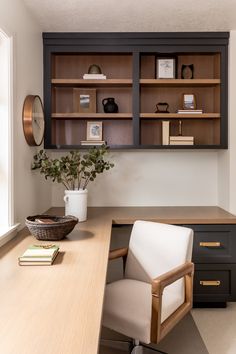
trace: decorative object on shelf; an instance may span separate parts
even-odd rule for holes
[[[44,112],[42,102],[38,95],[27,95],[24,101],[22,115],[22,120],[24,135],[27,142],[30,146],[38,146],[42,143],[44,135],[45,124],[44,117]]]
[[[102,121],[97,121],[99,122],[87,122],[87,129],[86,140],[89,141],[101,141],[102,139]]]
[[[100,67],[96,64],[91,64],[93,65],[90,65],[88,70],[88,74],[102,74],[102,71]]]
[[[92,64],[92,66],[91,64],[88,70],[88,73],[83,75],[83,79],[90,79],[94,80],[98,79],[102,80],[100,79],[106,79],[106,75],[102,74],[101,68],[97,65],[96,64]]]
[[[192,136],[185,136],[182,134],[182,130],[183,126],[182,127],[182,122],[183,121],[179,120],[178,125],[178,135],[176,136],[170,136],[169,139],[169,144],[172,145],[193,145],[194,143],[194,137]]]
[[[162,145],[169,145],[169,141],[170,127],[170,121],[162,121]]]
[[[75,113],[96,113],[96,89],[88,89],[74,88],[73,91],[73,108]]]
[[[179,109],[177,112],[177,113],[182,114],[202,114],[203,112],[203,110],[201,109]]]
[[[172,79],[176,77],[176,58],[174,57],[156,57],[156,79]]]
[[[70,211],[70,214],[78,218],[80,222],[85,221],[87,217],[87,189],[88,183],[94,181],[98,174],[100,174],[113,167],[115,164],[105,160],[105,156],[108,152],[109,147],[104,145],[100,147],[93,147],[86,153],[82,154],[78,151],[71,151],[68,155],[53,159],[49,157],[45,151],[41,150],[34,156],[34,160],[31,168],[34,170],[39,169],[40,173],[44,175],[46,179],[50,179],[54,182],[62,183],[67,190],[74,193],[65,193],[66,201],[66,213]],[[77,202],[71,200],[71,195],[76,195]],[[83,194],[82,191],[86,191]],[[77,192],[81,191],[81,193]]]
[[[183,64],[181,67],[181,79],[193,79],[194,77],[194,66],[193,64],[189,64],[187,65]]]
[[[170,136],[169,144],[172,145],[194,145],[194,137],[190,136]]]
[[[185,109],[188,110],[193,110],[191,109],[195,110],[196,108],[196,96],[193,94],[183,94],[183,101],[182,106],[185,111]]]
[[[178,135],[181,136],[182,136],[182,122],[183,121],[179,120],[178,125]]]
[[[105,98],[102,100],[103,108],[105,113],[118,113],[118,106],[113,97],[107,97],[109,98]]]
[[[25,219],[25,223],[32,235],[33,235],[39,240],[60,240],[64,238],[73,230],[75,226],[78,222],[78,218],[71,215],[65,216],[55,216],[43,214],[44,215],[39,215],[29,216]],[[47,221],[50,220],[51,222]]]
[[[155,113],[169,113],[168,108],[169,108],[169,104],[165,102],[160,102],[156,104],[156,109]]]

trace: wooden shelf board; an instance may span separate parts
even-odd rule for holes
[[[132,119],[132,113],[52,113],[51,117],[54,119]]]
[[[141,113],[140,116],[140,118],[145,119],[164,119],[162,118],[171,119],[180,119],[178,118],[184,119],[188,118],[195,119],[211,119],[220,118],[220,113],[212,113],[194,114],[196,113],[190,114],[192,113],[188,114],[170,113]]]
[[[50,83],[56,86],[91,86],[95,87],[102,86],[115,86],[113,87],[122,86],[132,86],[132,79],[115,79],[95,80],[75,79],[52,79]]]
[[[221,83],[220,79],[140,79],[140,84],[144,86],[184,86],[182,87],[191,86],[213,86],[218,85]]]

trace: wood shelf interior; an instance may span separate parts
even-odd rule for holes
[[[141,87],[140,108],[141,113],[155,113],[156,109],[156,104],[160,102],[167,102],[169,105],[169,113],[176,113],[178,109],[183,109],[182,104],[183,94],[194,94],[196,98],[197,109],[202,109],[204,113],[220,113],[220,86],[214,87],[187,87],[183,88],[175,87]]]
[[[107,76],[107,79],[132,79],[132,54],[121,54],[117,53],[113,54],[106,53],[106,54],[101,53],[101,54],[87,54],[80,53],[82,54],[54,54],[52,57],[52,79],[82,79],[84,74],[88,72],[89,67],[94,64],[98,65],[101,69],[103,74]]]
[[[97,121],[103,121],[103,139],[110,145],[133,145],[132,110],[132,54],[118,54],[106,53],[96,54],[92,53],[88,54],[77,54],[52,54],[52,61],[51,97],[52,139],[52,144],[59,145],[80,145],[81,140],[86,140],[86,129],[87,121],[93,119]],[[75,111],[74,104],[74,88],[79,88],[83,89],[92,88],[96,88],[96,110],[91,113],[80,113]],[[88,72],[88,67],[93,64],[98,65],[101,69],[103,74],[107,76],[107,80],[83,80],[83,75]],[[119,113],[115,114],[105,114],[103,109],[102,100],[108,97],[114,97],[119,109]]]
[[[119,113],[128,113],[132,112],[132,90],[127,87],[113,87],[111,88],[106,87],[102,88],[96,88],[96,103],[97,101],[96,110],[97,113],[104,113],[102,102],[103,99],[109,97],[114,97],[115,101],[118,105],[119,109]],[[73,100],[73,87],[56,87],[52,86],[52,112],[69,113],[74,113]]]
[[[194,79],[220,79],[220,53],[176,53],[174,55],[177,59],[177,79],[181,79],[181,68],[183,64],[187,65],[192,64],[194,65]],[[156,74],[156,59],[155,61],[156,56],[153,54],[144,54],[146,55],[141,55],[140,76],[141,79],[155,79],[156,77],[155,72]]]
[[[86,120],[52,120],[52,145],[80,145],[81,140],[86,140]],[[116,145],[133,145],[133,133],[132,120],[108,120],[103,121],[103,140],[105,140],[109,146]]]
[[[156,54],[140,54],[140,77],[133,77],[133,53],[99,53],[52,54],[51,59],[52,72],[51,83],[51,113],[52,135],[51,144],[56,145],[79,145],[81,140],[86,140],[86,127],[87,121],[93,119],[103,122],[103,138],[110,146],[132,146],[134,142],[133,131],[134,119],[140,119],[140,145],[162,145],[162,120],[170,120],[171,135],[178,135],[178,121],[182,119],[183,135],[195,136],[195,145],[220,145],[221,108],[220,103],[221,78],[220,71],[220,53],[195,53],[174,53],[177,60],[177,77],[173,79],[156,79]],[[91,113],[76,112],[74,102],[75,97],[74,91],[80,89],[96,89],[96,110]],[[182,100],[183,94],[192,94],[196,95],[197,109],[203,109],[203,114],[176,114],[177,110],[182,108]],[[107,76],[107,80],[83,80],[83,75],[88,72],[88,67],[93,64],[99,65],[103,74]],[[114,97],[120,112],[116,114],[105,114],[103,109],[102,100],[108,97]],[[139,111],[141,115],[133,117],[133,109],[136,99],[133,95],[133,81],[139,79],[140,89]],[[181,79],[181,65],[194,64],[194,79]],[[170,114],[156,114],[156,104],[160,102],[168,102]]]
[[[215,120],[209,119],[199,120],[185,119],[182,123],[182,134],[185,136],[194,136],[194,145],[215,145],[220,144],[220,120]],[[162,120],[156,120],[146,119],[141,121],[140,125],[141,131],[141,145],[162,145]],[[178,135],[178,128],[179,120],[172,120],[170,123],[170,135]]]
[[[140,124],[141,138],[141,145],[162,145],[162,120],[170,120],[170,135],[178,135],[178,121],[182,120],[183,135],[190,136],[194,136],[194,145],[216,145],[220,144],[220,89],[221,85],[220,76],[220,53],[207,54],[191,53],[177,53],[175,57],[177,58],[177,77],[174,79],[156,79],[156,59],[155,55],[142,55],[140,69],[140,114],[141,120]],[[183,108],[182,105],[183,94],[195,94],[198,109],[203,109],[203,114],[192,115],[176,114],[177,110]],[[181,68],[182,64],[188,65],[194,64],[194,79],[181,79]],[[170,114],[155,114],[156,106],[160,102],[167,102],[169,105],[169,110]]]

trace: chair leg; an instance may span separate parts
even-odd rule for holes
[[[143,354],[143,346],[141,346],[138,340],[133,340],[133,344],[134,346],[132,350],[131,354]]]

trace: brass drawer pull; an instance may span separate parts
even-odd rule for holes
[[[200,285],[205,286],[220,286],[221,282],[222,281],[217,280],[213,281],[215,280],[201,280],[200,283]]]
[[[202,247],[220,247],[221,245],[221,243],[219,242],[201,242],[198,244]]]

